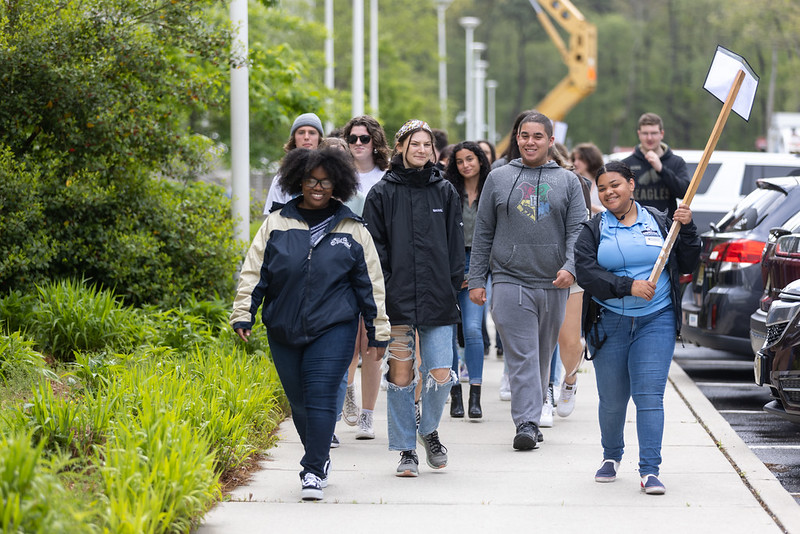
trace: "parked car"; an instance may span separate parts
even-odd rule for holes
[[[800,177],[785,177],[757,180],[756,188],[716,223],[712,224],[712,230],[701,234],[702,245],[700,261],[692,276],[692,281],[684,289],[682,300],[682,335],[684,339],[699,346],[728,351],[748,356],[753,354],[750,340],[749,317],[758,306],[763,290],[760,261],[770,229],[782,226],[796,213],[800,204]]]
[[[796,424],[800,424],[800,279],[788,284],[780,294],[780,298],[774,301],[770,307],[766,321],[768,334],[764,346],[757,354],[754,367],[756,384],[770,386],[772,400],[764,406],[764,410],[784,418]],[[792,236],[793,243],[788,247],[800,251],[800,236]],[[799,258],[800,252],[794,252]]]
[[[788,154],[757,152],[713,151],[691,204],[695,224],[700,232],[708,231],[710,223],[718,221],[733,206],[756,188],[756,180],[766,178],[800,175],[800,157],[796,154]],[[703,154],[702,150],[684,150],[678,149],[673,152],[685,160],[689,177],[693,176]],[[631,152],[618,152],[609,156],[609,159],[618,160],[628,156]]]
[[[772,302],[779,297],[780,292],[788,283],[800,278],[800,260],[792,249],[793,239],[788,237],[784,238],[788,234],[795,234],[800,235],[800,206],[797,206],[798,212],[781,227],[771,229],[766,245],[762,253],[761,264],[761,273],[764,290],[759,301],[759,306],[750,317],[750,335],[751,345],[754,355],[762,346],[766,336],[766,321],[767,313]]]

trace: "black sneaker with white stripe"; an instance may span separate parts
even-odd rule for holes
[[[321,500],[323,497],[323,492],[321,479],[313,473],[308,472],[302,477],[301,496],[302,500],[311,501]]]

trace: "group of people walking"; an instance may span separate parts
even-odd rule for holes
[[[554,150],[553,121],[534,110],[517,117],[505,156],[492,164],[493,148],[468,140],[448,148],[446,161],[440,161],[434,130],[423,120],[409,120],[396,132],[391,154],[381,125],[371,116],[354,117],[342,130],[343,142],[324,148],[322,123],[312,112],[296,118],[265,208],[266,217],[245,257],[230,322],[238,337],[247,342],[260,306],[274,362],[292,410],[292,419],[306,451],[301,461],[301,498],[319,501],[327,484],[336,422],[343,411],[346,424],[357,425],[356,439],[374,439],[373,412],[383,378],[386,389],[389,449],[400,453],[396,476],[416,477],[419,473],[418,443],[430,468],[443,469],[449,458],[437,430],[449,398],[452,417],[464,417],[455,326],[461,324],[466,370],[469,377],[468,418],[480,420],[483,365],[483,307],[489,302],[507,366],[514,433],[510,443],[515,450],[535,450],[544,439],[540,428],[552,425],[552,362],[558,344],[565,370],[561,397],[566,406],[573,406],[583,338],[595,366],[603,458],[594,480],[613,482],[622,457],[625,414],[630,397],[636,405],[642,490],[653,495],[665,492],[659,476],[664,390],[680,321],[679,273],[691,271],[699,256],[699,240],[688,206],[676,202],[689,186],[685,168],[662,141],[663,125],[645,113],[639,124],[640,143],[629,162],[598,162],[593,145],[576,145],[571,158]],[[673,220],[682,225],[666,267],[656,282],[647,281]],[[356,406],[354,376],[361,361],[361,409]],[[640,199],[638,176],[647,175],[647,197]],[[664,205],[648,207],[653,198]]]

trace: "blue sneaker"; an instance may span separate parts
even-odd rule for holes
[[[301,491],[301,499],[307,501],[314,501],[323,499],[323,492],[321,484],[321,479],[312,473],[308,472],[304,476],[302,480]]]
[[[601,483],[607,483],[615,481],[617,472],[621,462],[609,459],[604,459],[600,469],[598,469],[595,475],[595,481]]]
[[[661,495],[665,494],[665,488],[655,474],[649,474],[642,477],[641,482],[641,488],[646,494],[657,495]]]

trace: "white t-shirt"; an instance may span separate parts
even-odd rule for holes
[[[386,172],[375,166],[373,169],[365,173],[359,172],[359,192],[364,194],[365,196],[373,186],[381,180],[385,173]]]
[[[264,215],[268,215],[274,202],[285,204],[294,197],[283,192],[280,187],[280,174],[276,174],[272,181],[265,203],[264,212],[263,210]]]

